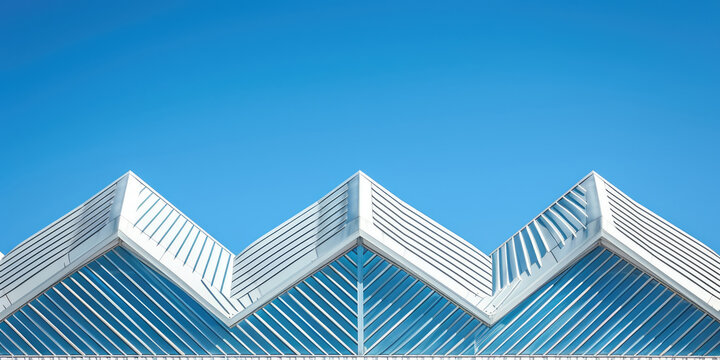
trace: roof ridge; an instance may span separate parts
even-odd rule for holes
[[[697,266],[705,257],[720,264],[720,257],[708,247],[628,197],[593,170],[490,254],[491,259],[476,247],[401,200],[363,172],[358,171],[316,202],[267,233],[236,255],[201,228],[134,173],[129,171],[73,210],[22,242],[0,260],[0,319],[4,318],[54,281],[58,281],[97,255],[115,246],[126,247],[180,286],[227,324],[231,326],[350,247],[362,243],[378,252],[488,324],[500,319],[534,291],[598,245],[606,246],[667,285],[714,317],[720,320],[720,289],[703,289],[702,283],[720,284],[720,272],[711,274]],[[643,222],[656,224],[651,230],[666,237],[668,249],[656,253],[639,238]],[[690,255],[687,260],[667,260],[672,248]],[[22,273],[13,257],[19,257],[34,270]],[[626,197],[629,205],[618,204],[613,191]],[[688,270],[685,274],[667,264],[671,262]],[[41,246],[49,241],[70,246]],[[257,266],[264,266],[265,272],[250,271]]]

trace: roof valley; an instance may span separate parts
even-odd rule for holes
[[[593,171],[488,256],[466,241],[405,203],[362,172],[356,173],[318,201],[255,241],[236,256],[196,224],[132,172],[128,172],[73,211],[26,240],[0,259],[0,318],[4,318],[49,286],[110,248],[121,245],[137,255],[155,269],[180,286],[228,325],[233,325],[352,247],[361,243],[404,269],[488,324],[497,321],[533,292],[598,245],[605,246],[666,284],[716,318],[720,318],[720,270],[700,268],[698,264],[720,264],[720,256],[696,240],[636,203]],[[24,275],[17,272],[17,267],[36,264],[37,269]],[[673,250],[688,255],[682,259],[672,259]],[[52,246],[41,246],[50,241]]]

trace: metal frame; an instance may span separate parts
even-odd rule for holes
[[[61,298],[41,300],[35,305],[22,307],[111,248],[121,245],[175,285],[229,328],[244,322],[248,325],[232,336],[246,349],[260,345],[248,334],[278,319],[280,303],[268,308],[274,299],[299,285],[359,243],[387,261],[387,265],[375,264],[379,276],[368,283],[361,281],[353,287],[362,301],[354,306],[340,305],[359,317],[359,325],[340,313],[336,319],[321,308],[319,315],[329,319],[323,331],[332,333],[328,326],[336,327],[346,337],[358,332],[357,346],[332,345],[333,351],[370,352],[391,335],[385,334],[365,350],[359,345],[372,340],[378,330],[365,332],[365,328],[374,324],[359,314],[377,309],[362,305],[375,294],[365,292],[382,276],[402,271],[430,290],[417,298],[417,306],[439,306],[444,311],[451,307],[430,296],[437,294],[480,323],[472,329],[490,326],[499,322],[547,284],[601,244],[710,316],[710,323],[703,317],[686,320],[694,326],[684,332],[700,339],[720,317],[720,255],[635,202],[593,171],[503,244],[488,257],[461,238],[415,210],[362,173],[355,174],[322,199],[255,242],[239,255],[234,255],[132,173],[128,173],[64,217],[37,233],[0,259],[0,320],[7,319],[19,309],[26,322],[9,321],[0,330],[0,336],[28,337],[27,328],[47,319],[43,312],[69,296],[83,304],[83,295],[98,290],[85,274],[55,291]],[[320,306],[314,298],[328,293],[335,302],[341,297],[328,289],[339,284],[340,278],[326,277],[289,298],[301,306]],[[329,270],[340,276],[360,275],[360,267],[353,263],[354,271],[341,264]],[[457,318],[450,326],[466,328],[470,324]],[[18,275],[18,267],[35,269],[26,275]],[[270,331],[275,337],[289,328],[282,327]],[[135,352],[139,349],[127,339],[122,342]],[[107,339],[95,339],[96,345],[105,348]],[[340,322],[350,322],[352,333],[341,326]],[[130,330],[123,324],[114,337]],[[48,337],[49,329],[42,329],[37,336]],[[413,326],[430,324],[413,318]],[[666,345],[657,344],[646,350],[655,351]],[[174,349],[190,346],[182,340]],[[197,314],[182,315],[185,322]],[[578,351],[591,345],[573,346]],[[404,347],[410,340],[395,342]],[[105,321],[118,322],[112,315]],[[261,313],[263,317],[244,321]],[[77,328],[98,326],[88,323]],[[399,321],[390,330],[402,327]],[[59,346],[58,340],[52,340],[53,347]],[[152,343],[139,342],[145,348]],[[283,344],[295,350],[297,345]],[[617,311],[631,300],[626,299]],[[99,300],[88,294],[88,300]]]

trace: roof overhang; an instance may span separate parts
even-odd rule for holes
[[[361,243],[408,272],[486,324],[494,324],[531,294],[597,246],[604,246],[652,276],[720,321],[720,289],[706,286],[720,281],[720,257],[696,240],[629,199],[621,209],[615,199],[624,195],[593,171],[492,253],[492,260],[469,243],[398,199],[363,173],[357,173],[320,200],[259,239],[238,255],[233,254],[131,172],[126,174],[69,214],[29,238],[0,260],[0,320],[5,318],[50,287],[94,259],[116,246],[127,248],[154,269],[175,283],[228,326],[234,325],[322,267]],[[639,234],[652,232],[668,243],[668,251],[677,251],[679,257],[671,263],[659,252],[643,244]],[[260,265],[278,270],[267,276],[249,276],[246,268]],[[22,275],[21,267],[35,269],[30,275]],[[698,264],[711,264],[706,269],[698,269]]]

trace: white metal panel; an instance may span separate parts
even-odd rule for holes
[[[348,208],[348,180],[318,201],[298,214],[254,242],[234,259],[231,295],[236,298],[245,298],[250,296],[250,301],[254,301],[261,294],[252,292],[262,287],[266,287],[269,282],[288,279],[297,275],[293,273],[298,267],[310,262],[317,257],[315,250],[331,237],[343,230],[346,224]]]
[[[69,262],[69,254],[105,227],[109,223],[111,208],[114,201],[118,180],[107,187],[75,209],[18,245],[0,260],[0,297],[4,297],[8,306],[13,302],[13,298],[22,298],[24,294],[17,293],[9,299],[6,296],[20,287],[30,289],[36,283],[44,280],[50,275],[61,271]],[[5,308],[0,301],[0,310]]]
[[[135,252],[229,323],[236,322],[243,311],[251,311],[263,301],[268,301],[350,244],[367,235],[379,250],[386,249],[390,259],[406,267],[419,278],[437,287],[445,295],[467,306],[469,300],[477,314],[487,314],[484,320],[492,323],[600,241],[614,242],[608,231],[628,239],[627,243],[618,242],[616,247],[632,246],[649,259],[629,259],[641,265],[645,262],[659,264],[653,275],[663,280],[663,269],[672,274],[668,284],[689,298],[711,312],[717,319],[720,306],[720,257],[709,248],[633,201],[593,172],[494,251],[491,259],[467,242],[403,202],[362,173],[356,174],[317,202],[256,241],[237,256],[223,246],[133,174],[129,173],[65,216],[23,242],[0,260],[0,312],[15,306],[14,302],[32,297],[36,288],[49,278],[60,276],[87,261],[103,248],[102,240],[116,234]]]
[[[552,256],[551,252],[556,248],[565,246],[566,242],[575,239],[579,233],[586,229],[588,223],[587,198],[587,191],[595,184],[591,173],[573,187],[557,200],[490,254],[493,258],[493,272],[502,275],[495,278],[493,285],[493,292],[500,291],[522,275],[531,276],[533,269],[542,268],[542,260],[544,256]],[[531,257],[528,251],[532,251],[535,255]]]
[[[372,222],[381,232],[394,241],[408,252],[413,254],[420,263],[415,264],[429,274],[443,274],[442,279],[452,282],[448,286],[466,290],[457,292],[462,296],[465,291],[478,297],[490,296],[491,292],[492,275],[490,258],[468,242],[430,219],[402,201],[373,181],[372,186]]]
[[[124,215],[130,219],[135,228],[139,230],[162,249],[162,257],[167,261],[170,257],[177,261],[181,254],[186,257],[180,260],[186,266],[191,268],[193,273],[200,277],[218,291],[223,287],[212,279],[228,277],[232,270],[231,268],[216,266],[222,254],[231,252],[213,238],[148,185],[132,173],[131,180],[136,182],[140,185],[129,187],[127,196],[134,197],[131,202],[139,205],[133,209],[129,202],[124,208]],[[186,237],[178,236],[184,234],[184,228],[190,229],[190,236]],[[219,274],[215,273],[221,270],[225,273]],[[197,247],[200,251],[195,251]],[[196,240],[201,243],[197,244]],[[173,231],[169,231],[172,227]]]
[[[713,299],[708,299],[716,310],[720,310],[720,256],[707,246],[631,199],[611,184],[605,180],[605,185],[610,212],[610,220],[617,230],[634,244],[650,255],[653,259],[644,259],[649,262],[658,261],[673,270],[673,276],[685,278],[678,281],[688,281],[698,288],[710,294]]]

